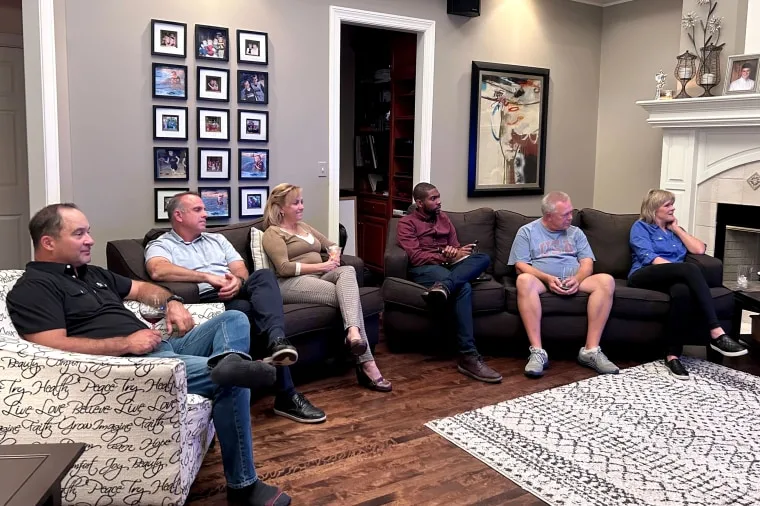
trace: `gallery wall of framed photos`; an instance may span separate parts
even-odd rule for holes
[[[266,106],[270,103],[269,44],[268,33],[195,23],[193,33],[188,33],[188,23],[152,19],[151,24],[153,149],[152,160],[154,175],[154,218],[156,222],[168,222],[166,204],[172,196],[192,189],[200,194],[208,213],[208,220],[229,220],[236,214],[240,220],[251,220],[261,217],[269,194],[270,156],[268,145],[270,134],[270,116]],[[237,63],[232,69],[230,60]]]

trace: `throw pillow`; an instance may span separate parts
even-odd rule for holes
[[[263,232],[255,227],[251,227],[251,236],[250,247],[253,263],[253,267],[254,271],[262,269],[272,269],[271,263],[263,248]]]

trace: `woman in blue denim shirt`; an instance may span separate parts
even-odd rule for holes
[[[671,299],[666,330],[666,353],[665,364],[672,375],[679,379],[688,379],[688,373],[679,359],[688,328],[691,306],[696,305],[704,316],[711,335],[710,347],[725,356],[734,357],[747,354],[747,349],[726,335],[719,322],[707,283],[698,265],[683,262],[687,253],[700,255],[705,253],[705,244],[682,229],[674,215],[675,195],[667,190],[649,190],[642,203],[640,219],[631,227],[629,243],[632,251],[632,266],[628,278],[629,286],[659,291],[670,295]]]

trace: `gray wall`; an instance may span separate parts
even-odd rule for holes
[[[70,0],[57,20],[64,22],[66,46],[59,49],[59,63],[66,66],[70,125],[71,195],[87,214],[99,243],[93,261],[103,264],[105,242],[115,238],[140,237],[153,225],[153,186],[180,186],[153,182],[151,104],[163,102],[151,99],[151,61],[180,62],[150,57],[150,18],[187,22],[190,38],[196,23],[269,32],[270,40],[270,143],[272,158],[270,186],[286,180],[304,186],[308,221],[324,230],[327,216],[327,179],[317,177],[316,161],[327,159],[328,73],[328,7],[335,0],[229,0],[222,8],[178,0],[115,2],[96,0]],[[483,0],[481,18],[468,19],[447,16],[442,0],[350,0],[340,5],[436,20],[436,39],[432,179],[441,188],[447,209],[457,210],[486,206],[536,214],[540,197],[488,199],[466,199],[466,189],[471,60],[478,60],[548,67],[552,70],[547,155],[547,189],[561,188],[571,193],[577,206],[590,206],[593,200],[602,9],[563,0],[503,3],[499,0]],[[192,159],[190,187],[196,185],[195,59],[191,55],[185,60],[192,78],[189,94],[189,146]],[[232,173],[232,215],[237,215],[236,173]],[[233,76],[238,66],[233,60],[227,66]],[[235,135],[237,124],[232,113],[231,135]],[[237,104],[233,101],[229,107],[234,114]],[[232,140],[233,154],[238,144]]]
[[[662,140],[662,131],[646,124],[647,114],[634,101],[654,99],[655,85],[654,75],[661,69],[669,75],[665,89],[675,89],[677,83],[672,76],[679,50],[679,35],[682,0],[637,0],[603,9],[603,18],[596,167],[593,204],[595,208],[611,212],[638,212],[643,195],[651,188],[659,186]]]

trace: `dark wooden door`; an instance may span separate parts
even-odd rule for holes
[[[378,271],[382,271],[384,264],[384,255],[387,227],[387,220],[383,218],[368,216],[363,216],[359,225],[359,255],[362,259],[368,268]]]

